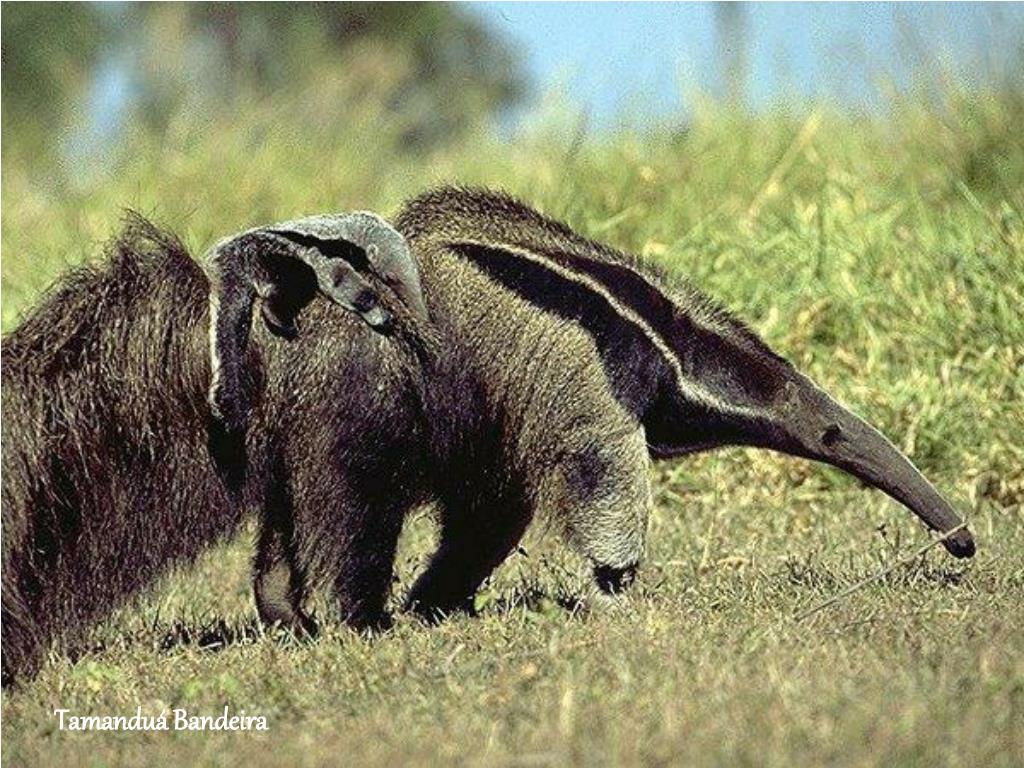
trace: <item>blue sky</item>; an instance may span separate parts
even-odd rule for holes
[[[746,33],[746,103],[758,109],[782,101],[798,103],[826,99],[845,109],[871,109],[879,106],[878,82],[885,79],[906,87],[915,74],[935,78],[937,60],[945,61],[968,85],[991,81],[993,74],[1024,62],[1024,3],[742,3]],[[532,83],[532,97],[516,114],[503,116],[502,128],[514,128],[520,118],[530,114],[547,94],[557,93],[563,103],[588,115],[590,128],[605,129],[623,123],[636,128],[649,120],[674,119],[686,116],[688,96],[698,91],[713,94],[720,89],[715,3],[477,2],[464,7],[518,49]],[[92,81],[87,104],[88,123],[68,136],[65,147],[70,157],[80,157],[114,140],[132,95],[132,62],[124,53],[111,52],[101,63]]]
[[[877,104],[877,81],[882,76],[905,86],[913,72],[934,68],[934,56],[942,57],[967,81],[982,81],[995,68],[1008,66],[1015,47],[1019,54],[1024,23],[1024,3],[744,3],[747,31],[748,102],[757,108],[782,99],[828,98],[847,107],[860,108]],[[540,94],[558,87],[578,106],[587,110],[600,125],[640,106],[657,116],[681,113],[684,93],[693,88],[712,93],[717,86],[715,8],[712,3],[529,3],[497,2],[475,4],[472,9],[491,27],[518,44]]]

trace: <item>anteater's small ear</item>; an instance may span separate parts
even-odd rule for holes
[[[423,322],[428,320],[418,268],[405,238],[384,219],[374,213],[364,212],[313,216],[272,226],[267,231],[283,236],[298,245],[314,249],[330,259],[335,258],[347,261],[359,270],[372,274],[392,290],[414,317]],[[321,289],[327,292],[322,281]]]
[[[382,251],[407,272],[397,286],[382,273],[377,275],[402,298],[402,289],[411,284],[415,299],[422,305],[417,271],[402,237],[376,216],[371,232],[366,226],[369,213],[331,216],[320,216],[252,230],[220,242],[209,254],[205,265],[210,282],[210,347],[211,383],[208,397],[213,414],[230,433],[244,430],[249,407],[245,373],[245,360],[255,301],[260,298],[262,316],[273,333],[289,339],[297,334],[296,318],[318,291],[337,304],[357,314],[376,331],[387,334],[392,328],[392,316],[380,304],[382,286],[374,287],[359,271],[374,272],[373,261]],[[408,268],[413,269],[414,284],[408,281]]]

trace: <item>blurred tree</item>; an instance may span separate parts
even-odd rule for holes
[[[513,106],[524,94],[525,85],[518,58],[510,48],[486,29],[481,22],[457,5],[444,3],[197,3],[172,6],[194,35],[208,35],[225,69],[226,99],[251,89],[268,92],[301,84],[315,70],[323,57],[348,50],[359,43],[405,63],[404,70],[387,95],[393,108],[413,117],[406,139],[415,144],[430,143],[460,132],[477,120]],[[167,12],[157,5],[141,5],[142,13]]]
[[[53,143],[55,130],[75,107],[80,94],[85,87],[106,43],[110,40],[112,29],[95,5],[74,3],[6,3],[2,4],[2,23],[0,27],[0,60],[2,64],[2,137],[4,144],[15,142],[30,153],[45,153]]]
[[[247,104],[286,103],[288,99],[314,102],[320,120],[340,124],[353,100],[374,99],[401,122],[404,145],[418,148],[457,138],[472,126],[515,104],[526,90],[518,56],[461,6],[437,3],[257,3],[27,4],[3,3],[3,138],[17,137],[16,145],[36,154],[54,151],[62,128],[74,123],[87,144],[95,140],[99,123],[108,137],[128,116],[160,132],[184,109],[193,117]],[[102,76],[113,70],[128,82],[122,99],[98,99]],[[118,120],[97,112],[118,111]],[[73,137],[76,149],[83,143],[80,135]]]

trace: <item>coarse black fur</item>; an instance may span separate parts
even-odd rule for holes
[[[420,358],[426,354],[430,333],[379,285],[381,300],[400,327],[389,339],[372,331],[354,315],[324,300],[310,303],[302,320],[317,329],[285,343],[257,322],[244,355],[244,386],[252,411],[242,444],[232,443],[210,410],[209,281],[176,238],[135,216],[99,266],[79,268],[63,279],[3,343],[2,522],[3,526],[2,631],[4,681],[31,676],[55,639],[72,647],[83,631],[174,565],[191,561],[206,547],[235,533],[247,509],[259,514],[262,541],[275,540],[292,574],[290,586],[297,594],[323,583],[332,588],[341,618],[358,627],[378,621],[389,584],[394,541],[404,512],[423,487]],[[273,615],[273,606],[260,605],[262,614],[301,626],[302,614]]]

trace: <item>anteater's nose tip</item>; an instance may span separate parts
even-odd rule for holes
[[[395,329],[395,324],[394,317],[387,311],[379,307],[375,307],[372,311],[363,314],[363,316],[367,323],[376,331],[384,335],[390,335]]]
[[[967,529],[959,531],[944,541],[943,544],[949,553],[958,558],[969,558],[973,557],[976,551],[975,543],[972,535]]]

